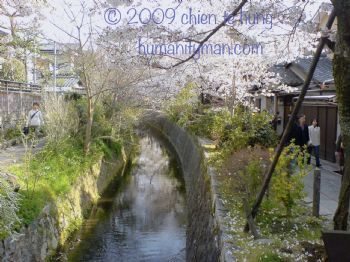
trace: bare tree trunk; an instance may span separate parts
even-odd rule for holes
[[[349,209],[350,189],[350,0],[341,1],[333,0],[337,17],[338,27],[338,35],[335,52],[334,61],[334,76],[337,93],[337,98],[339,106],[340,126],[341,124],[342,139],[344,147],[345,159],[345,166],[339,197],[338,206],[334,218],[334,230],[347,230]]]
[[[85,62],[85,58],[83,61],[82,68],[82,81],[84,85],[86,90],[87,100],[87,120],[85,132],[84,145],[84,152],[86,156],[90,151],[91,141],[93,118],[94,105],[92,93],[92,88],[90,79],[87,73]],[[79,37],[80,54],[84,56],[83,47],[81,41]],[[80,32],[79,35],[80,37]]]
[[[25,48],[24,53],[24,57],[23,61],[25,69],[25,82],[28,83],[28,66],[27,62],[28,63],[27,51]]]
[[[87,121],[85,133],[84,146],[84,153],[87,154],[89,153],[90,149],[91,142],[91,138],[93,119],[93,102],[91,97],[88,97],[87,100],[88,103],[87,108]]]
[[[320,41],[314,57],[306,79],[303,86],[296,104],[291,115],[291,116],[283,133],[283,135],[279,144],[277,147],[273,160],[271,163],[266,175],[265,176],[263,184],[260,191],[257,196],[257,198],[252,207],[251,215],[254,219],[257,214],[263,199],[268,189],[270,181],[284,147],[288,140],[292,127],[294,121],[298,112],[300,109],[305,96],[312,79],[318,62],[323,49],[326,42],[323,36]],[[333,10],[327,23],[327,29],[331,28],[335,18],[335,13]],[[249,231],[249,225],[247,222],[243,231]]]

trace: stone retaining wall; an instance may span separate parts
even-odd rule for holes
[[[202,149],[196,138],[192,137],[184,130],[169,120],[165,116],[160,113],[153,112],[146,115],[141,123],[144,124],[152,130],[157,132],[161,136],[168,142],[177,157],[181,167],[185,182],[187,200],[188,220],[188,225],[186,247],[186,260],[189,261],[213,262],[218,261],[225,261],[224,257],[221,253],[221,232],[216,214],[216,198],[212,189],[211,182],[211,178],[207,171]]]
[[[72,232],[80,226],[83,220],[88,217],[91,209],[101,195],[114,178],[124,170],[126,163],[120,156],[118,160],[105,162],[102,160],[96,164],[84,175],[80,176],[68,194],[61,197],[54,203],[48,204],[43,210],[40,216],[27,227],[23,228],[18,234],[14,234],[0,242],[0,259],[4,262],[15,262],[44,261],[54,254],[59,245],[63,245]]]

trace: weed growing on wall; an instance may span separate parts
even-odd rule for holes
[[[3,239],[11,233],[12,233],[16,226],[20,223],[20,219],[17,215],[17,210],[18,212],[20,198],[18,194],[14,190],[14,189],[10,184],[4,177],[0,176],[0,233],[0,240]]]

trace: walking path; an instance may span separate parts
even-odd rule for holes
[[[25,148],[23,144],[19,144],[19,145],[14,146],[3,149],[0,150],[0,171],[4,171],[5,168],[10,165],[22,161],[23,158],[25,154]],[[45,144],[45,139],[40,139],[36,147],[32,149],[32,153],[34,153],[34,154],[40,150]]]
[[[321,168],[320,166],[321,174],[321,182],[320,205],[320,215],[326,216],[332,219],[338,204],[338,200],[341,184],[341,175],[335,172],[335,171],[339,170],[339,166],[337,164],[326,161],[321,160]],[[307,194],[306,201],[312,204],[313,192],[313,169],[304,180],[305,190]]]

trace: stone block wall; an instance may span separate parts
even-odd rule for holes
[[[67,239],[74,229],[78,228],[84,219],[88,217],[91,209],[104,191],[115,177],[125,168],[126,163],[121,157],[111,162],[105,162],[102,160],[95,164],[86,174],[79,177],[70,191],[53,203],[48,204],[43,210],[38,218],[32,222],[29,226],[22,228],[19,233],[15,233],[4,240],[0,242],[0,261],[5,262],[18,262],[47,261],[50,256],[54,255],[56,250],[60,245],[64,245]]]
[[[172,122],[160,113],[152,112],[145,116],[142,123],[161,136],[168,142],[178,159],[185,181],[188,216],[188,225],[186,245],[186,261],[192,261],[211,262],[220,261],[221,255],[221,237],[220,228],[215,214],[216,210],[215,203],[215,198],[211,188],[211,179],[207,171],[202,150],[196,139],[190,135],[183,129]]]

